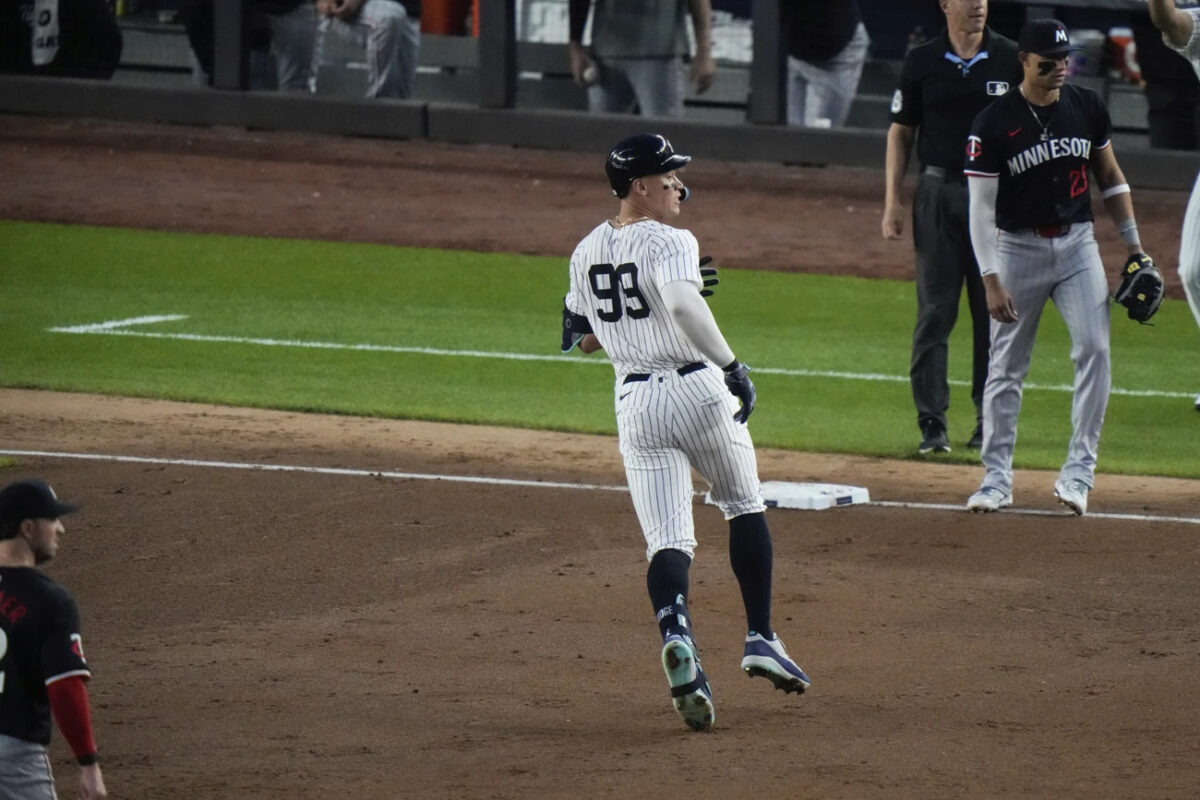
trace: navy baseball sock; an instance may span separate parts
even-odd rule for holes
[[[690,631],[690,623],[686,609],[686,600],[689,582],[688,575],[691,559],[686,553],[673,549],[657,551],[651,560],[647,573],[647,588],[655,611],[661,634],[665,637],[681,628]]]
[[[773,557],[772,544],[764,513],[760,512],[736,517],[729,521],[730,534],[729,541],[730,562],[740,588],[746,613],[748,629],[766,636],[771,635],[770,618]]]

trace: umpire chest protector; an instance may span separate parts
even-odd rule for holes
[[[891,122],[911,127],[919,127],[917,138],[917,156],[923,165],[940,167],[952,173],[963,168],[963,146],[975,116],[990,103],[1021,81],[1021,70],[1015,42],[985,28],[980,52],[965,60],[954,52],[946,32],[909,52],[903,64],[899,86],[894,93],[890,111]]]
[[[1029,104],[1018,87],[980,113],[967,140],[965,172],[969,175],[999,178],[996,209],[997,227],[1014,232],[1034,227],[1092,221],[1088,168],[1093,152],[1109,145],[1112,123],[1103,101],[1093,91],[1064,83],[1057,101],[1043,108]]]

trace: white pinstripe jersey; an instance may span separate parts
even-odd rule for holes
[[[1174,45],[1164,34],[1163,41],[1168,47],[1178,52],[1184,57],[1189,60],[1198,77],[1200,77],[1200,7],[1190,9],[1181,9],[1191,16],[1193,21],[1192,32],[1188,42],[1181,48]]]
[[[606,221],[589,233],[575,249],[570,262],[570,288],[565,301],[570,312],[586,316],[618,375],[675,368],[693,362],[707,361],[705,357],[677,327],[666,309],[660,291],[661,286],[676,280],[688,280],[701,288],[697,239],[689,231],[646,219],[619,228]]]

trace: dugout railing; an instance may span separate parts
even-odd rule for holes
[[[460,143],[480,143],[601,152],[622,136],[651,127],[686,145],[688,152],[701,157],[797,164],[824,164],[882,168],[887,132],[881,128],[806,129],[783,125],[785,53],[779,34],[779,0],[755,0],[753,60],[748,71],[744,121],[725,122],[700,119],[650,119],[573,110],[519,107],[520,74],[543,62],[550,71],[562,62],[562,47],[519,48],[515,33],[515,0],[491,0],[480,4],[480,36],[461,43],[462,69],[475,68],[474,96],[456,102],[422,99],[404,101],[304,95],[247,90],[249,69],[245,22],[240,0],[216,0],[217,42],[213,89],[184,89],[126,83],[0,75],[0,111],[201,125],[220,125],[406,139],[428,139]],[[1189,189],[1200,167],[1200,153],[1142,148],[1123,148],[1120,163],[1132,185],[1146,188]]]

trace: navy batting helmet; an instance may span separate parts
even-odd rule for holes
[[[624,198],[628,193],[633,180],[644,176],[667,173],[684,166],[692,160],[690,156],[675,153],[670,143],[664,136],[655,134],[640,134],[625,139],[617,143],[610,152],[606,161],[605,170],[615,197]]]

